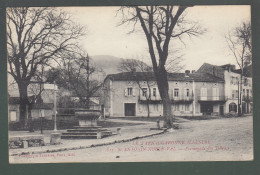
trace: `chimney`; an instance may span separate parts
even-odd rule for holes
[[[185,70],[185,77],[189,77],[190,71],[191,70]]]
[[[192,70],[192,74],[195,73],[195,70]]]
[[[235,70],[235,65],[231,65],[231,71],[234,70]]]

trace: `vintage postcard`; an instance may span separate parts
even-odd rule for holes
[[[253,116],[251,10],[250,5],[227,5],[225,6],[135,6],[86,7],[6,7],[8,87],[9,159],[10,164],[31,163],[112,162],[203,161],[254,161],[253,132]]]

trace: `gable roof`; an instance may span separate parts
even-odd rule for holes
[[[221,78],[214,76],[210,74],[204,73],[192,73],[188,75],[190,76],[185,76],[185,73],[168,73],[168,81],[192,81],[194,80],[196,82],[223,82],[225,81]],[[122,72],[124,73],[111,74],[107,76],[105,80],[108,79],[112,80],[113,81],[137,81],[135,80],[142,81],[155,81],[155,77],[153,72],[136,72],[135,74],[131,72]]]
[[[228,70],[234,73],[241,74],[241,69],[234,69],[236,68],[235,65],[230,64],[220,65],[221,66],[213,65],[208,63],[204,63],[198,70],[197,72],[206,73],[214,74],[213,73],[213,69],[215,69],[216,76],[220,76],[220,77],[223,76],[225,69],[226,70]],[[245,77],[252,77],[252,65],[249,65],[244,67],[244,73],[243,73]],[[220,72],[220,75],[219,74]]]

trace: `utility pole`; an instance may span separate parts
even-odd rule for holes
[[[89,99],[89,58],[87,54],[87,107],[88,109],[90,104]]]
[[[57,130],[57,126],[56,115],[57,111],[56,102],[56,85],[54,80],[54,129],[55,133]]]
[[[193,91],[192,89],[193,103],[193,116],[195,116],[195,99],[196,101],[195,96],[195,82],[193,79],[192,84]]]

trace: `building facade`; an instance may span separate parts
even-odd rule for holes
[[[152,72],[148,73],[136,72],[134,73],[126,72],[122,73],[108,75],[104,81],[103,93],[101,101],[102,107],[103,105],[105,115],[111,117],[138,116],[147,116],[148,109],[147,104],[148,101],[150,112],[150,116],[163,116],[163,107],[156,82]],[[225,104],[227,99],[225,95],[225,83],[224,79],[208,73],[198,73],[186,71],[185,73],[168,73],[169,89],[169,94],[171,101],[173,115],[180,116],[200,116],[204,114],[209,115],[223,115],[226,110]],[[150,92],[149,98],[147,98],[147,93]]]
[[[225,113],[234,112],[238,112],[238,103],[240,90],[240,86],[242,83],[241,96],[242,100],[242,104],[241,109],[242,109],[242,113],[252,113],[253,111],[253,100],[252,85],[251,68],[246,68],[245,75],[242,76],[242,81],[241,78],[241,72],[239,69],[235,69],[235,66],[233,65],[228,64],[220,66],[213,65],[206,63],[204,63],[198,70],[197,72],[203,73],[207,73],[220,78],[223,78],[225,82],[224,89],[226,97],[225,108]]]

